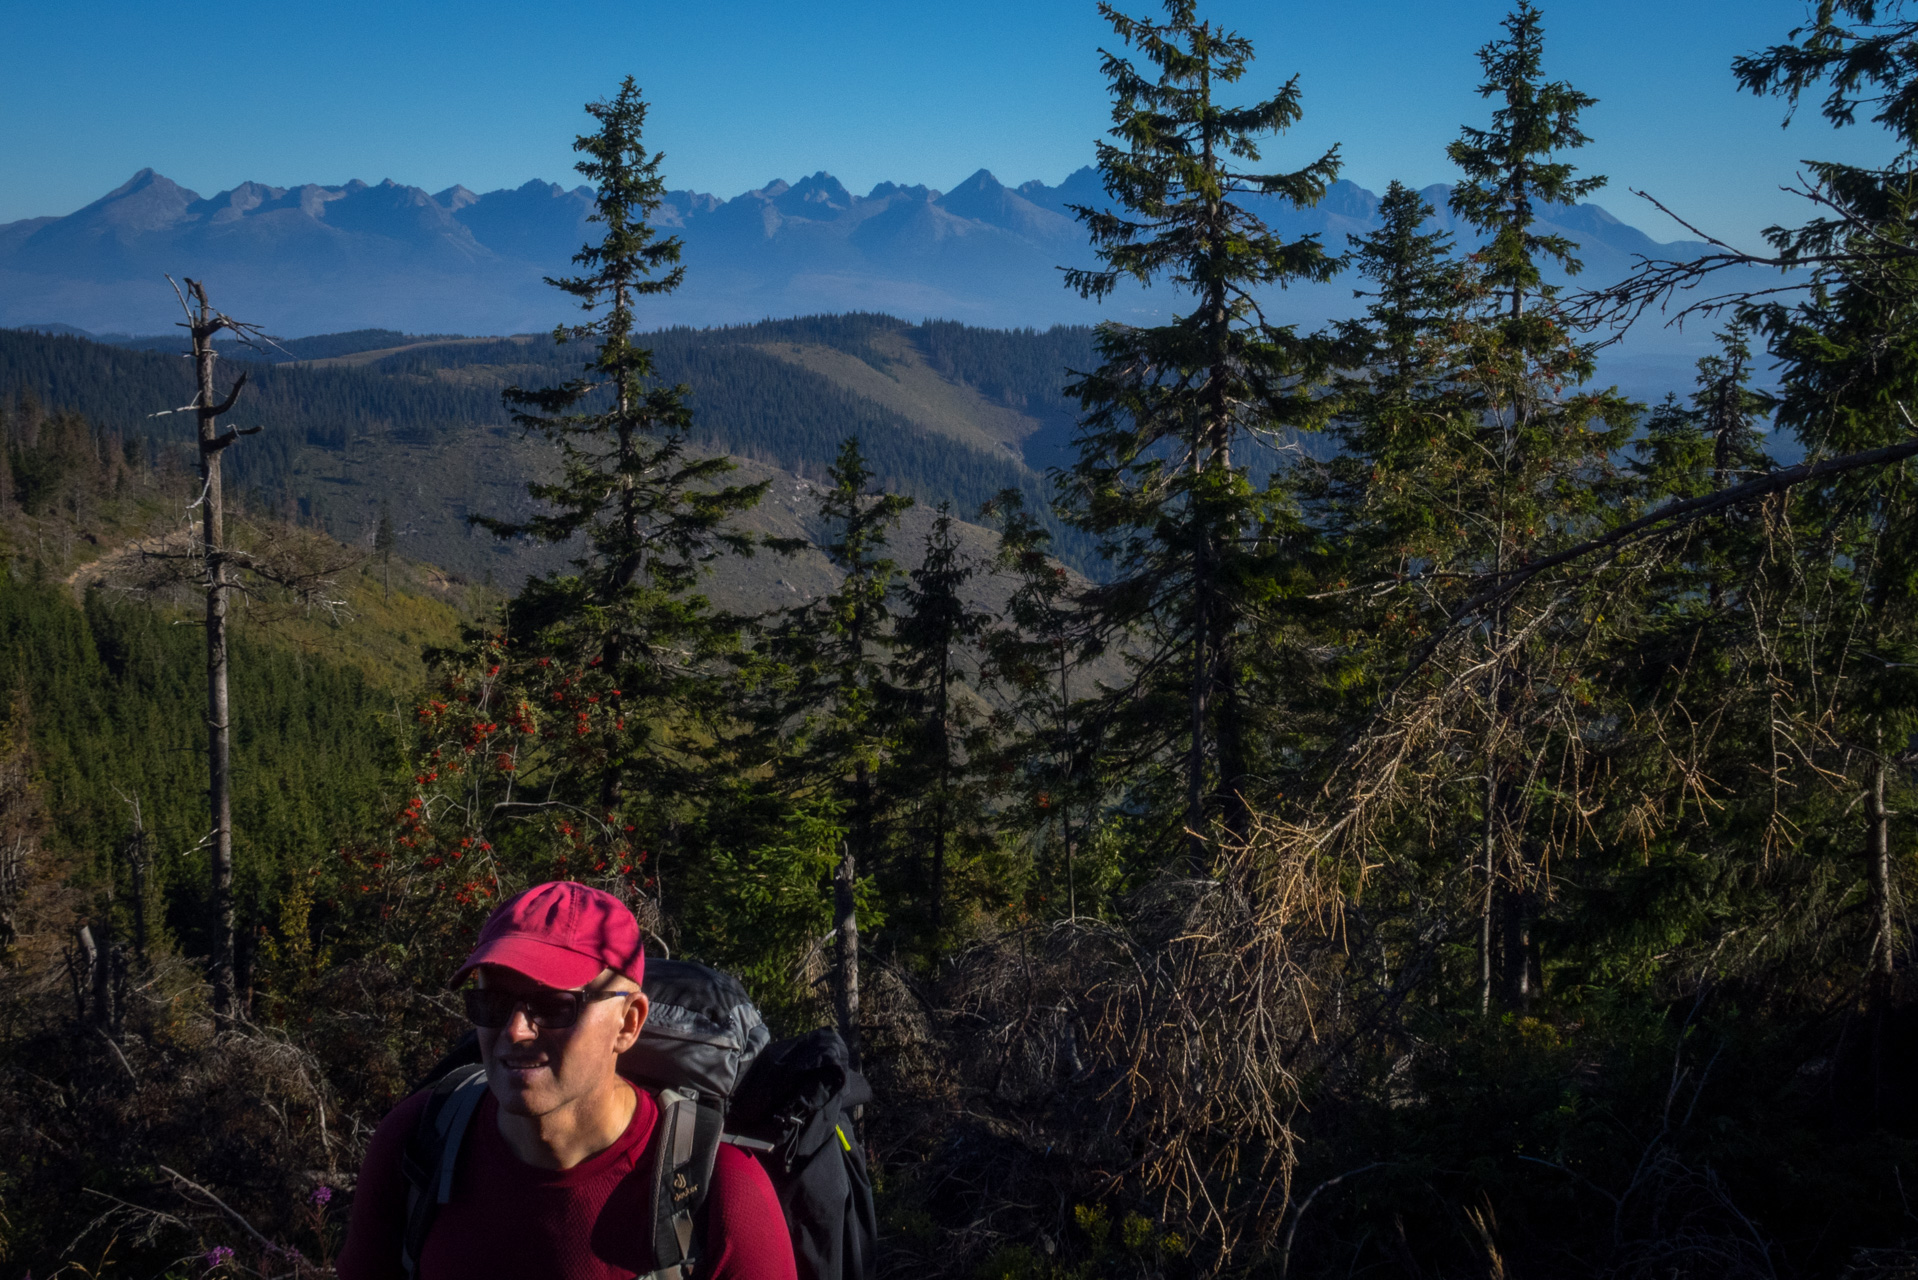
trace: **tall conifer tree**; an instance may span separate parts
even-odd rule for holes
[[[912,844],[928,848],[926,895],[933,955],[937,955],[947,923],[949,852],[964,831],[977,829],[982,812],[966,774],[978,749],[977,720],[969,694],[972,650],[991,616],[967,601],[968,586],[980,568],[959,543],[949,504],[942,504],[925,540],[920,567],[911,571],[900,595],[902,607],[895,629],[891,684],[898,709],[900,745],[894,767],[899,793],[920,814]]]
[[[876,775],[891,749],[890,735],[880,705],[885,693],[885,657],[894,644],[891,598],[899,567],[886,553],[890,534],[912,499],[872,490],[873,478],[856,437],[847,439],[828,475],[831,485],[819,493],[819,517],[826,530],[820,546],[844,576],[835,592],[793,610],[768,637],[769,649],[791,673],[782,697],[767,708],[772,727],[792,736],[782,764],[790,787],[803,794],[836,801],[848,833],[834,880],[836,954],[835,999],[841,1031],[857,1057],[859,1016],[857,888],[861,874],[870,875],[880,841],[881,801]]]
[[[1824,0],[1787,42],[1735,61],[1733,70],[1746,90],[1786,97],[1795,107],[1806,92],[1825,90],[1819,113],[1834,127],[1854,126],[1862,113],[1892,136],[1897,148],[1881,165],[1819,160],[1806,164],[1820,200],[1819,214],[1796,228],[1771,228],[1766,235],[1781,258],[1811,266],[1809,296],[1796,306],[1774,301],[1747,309],[1767,335],[1784,368],[1779,422],[1797,436],[1811,459],[1909,440],[1918,401],[1918,268],[1918,21],[1900,0]],[[1811,831],[1839,843],[1827,855],[1842,866],[1862,847],[1870,930],[1868,973],[1871,1000],[1884,1009],[1899,956],[1910,952],[1909,928],[1897,920],[1898,871],[1892,822],[1918,743],[1918,627],[1918,489],[1904,465],[1843,476],[1796,499],[1791,510],[1822,553],[1798,616],[1808,630],[1799,647],[1811,667],[1800,674],[1832,692],[1824,727],[1843,745],[1844,819],[1818,823]],[[1863,833],[1850,829],[1857,813],[1864,817]]]
[[[1542,283],[1540,259],[1550,259],[1571,275],[1582,266],[1573,255],[1578,246],[1564,236],[1540,234],[1535,226],[1544,205],[1572,205],[1606,185],[1604,176],[1575,177],[1576,168],[1556,156],[1590,141],[1578,125],[1579,114],[1597,101],[1566,83],[1542,80],[1544,32],[1541,12],[1528,0],[1522,0],[1504,21],[1505,36],[1484,46],[1478,54],[1485,77],[1480,96],[1499,100],[1488,129],[1466,126],[1447,152],[1466,178],[1452,189],[1449,206],[1463,221],[1491,235],[1490,242],[1477,253],[1488,286],[1504,297],[1507,317],[1515,321],[1526,317],[1528,296],[1551,290]]]
[[[1586,145],[1578,115],[1596,101],[1566,83],[1543,79],[1544,34],[1541,13],[1522,0],[1503,22],[1504,35],[1480,49],[1481,96],[1496,101],[1489,128],[1464,127],[1448,154],[1467,176],[1450,197],[1453,212],[1489,238],[1473,256],[1486,303],[1462,337],[1465,357],[1454,378],[1476,398],[1450,483],[1456,542],[1443,555],[1451,568],[1494,577],[1591,531],[1605,516],[1605,494],[1614,477],[1613,455],[1631,438],[1637,407],[1615,393],[1575,391],[1594,373],[1594,356],[1557,303],[1558,289],[1543,279],[1546,260],[1570,275],[1579,269],[1575,243],[1535,227],[1546,206],[1569,205],[1604,185],[1601,177],[1579,177],[1561,153]],[[1542,978],[1536,922],[1553,897],[1546,851],[1553,838],[1531,830],[1535,823],[1553,831],[1551,805],[1540,806],[1526,781],[1540,755],[1539,714],[1520,712],[1543,696],[1562,696],[1564,682],[1549,673],[1550,629],[1513,619],[1508,602],[1494,602],[1476,622],[1485,645],[1478,849],[1481,876],[1479,1005],[1489,1011],[1496,997],[1520,1009],[1536,998]]]
[[[1339,580],[1362,582],[1408,578],[1454,538],[1445,485],[1454,469],[1451,460],[1475,421],[1480,398],[1460,380],[1462,324],[1483,295],[1479,275],[1453,258],[1451,233],[1425,228],[1436,212],[1421,194],[1394,180],[1379,204],[1380,228],[1365,236],[1349,236],[1351,265],[1369,286],[1357,288],[1354,296],[1371,299],[1363,316],[1339,326],[1345,372],[1334,381],[1336,412],[1330,429],[1341,447],[1326,463],[1300,466],[1316,520],[1334,537],[1330,567]],[[1368,651],[1383,643],[1406,644],[1413,619],[1431,609],[1429,592],[1338,597],[1338,612],[1349,618],[1359,609],[1383,613],[1352,628]]]
[[[628,727],[607,735],[596,779],[572,779],[579,800],[614,814],[634,790],[658,823],[698,787],[701,753],[728,712],[720,665],[739,649],[740,621],[715,612],[696,590],[704,564],[721,553],[750,553],[754,541],[729,521],[758,502],[766,485],[725,485],[735,465],[724,456],[700,456],[687,447],[692,415],[684,387],[662,385],[655,380],[651,351],[634,341],[635,306],[644,298],[671,292],[683,279],[678,238],[661,238],[648,222],[664,195],[660,155],[649,153],[641,142],[647,107],[631,76],[612,99],[586,106],[600,127],[576,140],[577,169],[597,189],[592,216],[605,234],[573,257],[582,274],[548,280],[595,317],[554,331],[559,345],[594,344],[580,376],[548,389],[510,388],[503,394],[518,424],[559,444],[559,477],[527,485],[541,510],[526,520],[477,519],[496,534],[562,544],[583,541],[575,572],[530,582],[511,605],[512,630],[566,660],[593,665],[618,693]]]
[[[1104,266],[1066,272],[1067,282],[1088,298],[1104,298],[1124,280],[1170,285],[1185,313],[1158,327],[1104,323],[1097,339],[1101,365],[1067,390],[1083,405],[1076,462],[1062,478],[1062,511],[1073,524],[1098,538],[1112,562],[1114,577],[1087,598],[1102,634],[1133,663],[1134,678],[1105,708],[1142,786],[1180,794],[1169,827],[1186,830],[1189,861],[1203,866],[1204,834],[1215,817],[1242,834],[1259,763],[1259,709],[1272,701],[1256,688],[1256,631],[1268,626],[1275,558],[1294,523],[1284,492],[1256,484],[1246,462],[1262,434],[1317,422],[1318,347],[1264,316],[1257,291],[1330,278],[1339,267],[1315,237],[1284,240],[1235,198],[1274,195],[1304,207],[1316,203],[1339,170],[1336,147],[1297,171],[1258,174],[1237,166],[1259,162],[1261,137],[1289,129],[1302,115],[1297,80],[1247,107],[1227,106],[1219,94],[1244,76],[1254,56],[1250,40],[1197,17],[1194,0],[1168,0],[1164,22],[1132,18],[1102,3],[1099,11],[1147,66],[1115,52],[1105,54],[1114,128],[1098,150],[1099,169],[1116,209],[1076,207]]]
[[[986,509],[1000,523],[1001,535],[995,568],[1014,582],[1001,622],[983,635],[985,664],[981,674],[998,691],[993,771],[999,775],[1001,789],[1013,791],[1014,803],[1001,822],[1015,830],[1029,826],[1043,849],[1048,828],[1054,829],[1064,873],[1068,917],[1078,916],[1080,903],[1076,861],[1091,828],[1099,791],[1086,724],[1093,712],[1074,692],[1074,663],[1080,641],[1082,620],[1074,587],[1063,567],[1050,555],[1050,534],[1025,506],[1020,492],[1006,489]]]
[[[1807,706],[1816,740],[1834,749],[1823,779],[1845,775],[1843,820],[1820,822],[1807,830],[1807,843],[1841,865],[1862,853],[1862,881],[1870,919],[1867,969],[1873,1003],[1889,1001],[1896,963],[1910,951],[1909,929],[1898,920],[1899,874],[1891,820],[1909,794],[1912,764],[1918,760],[1918,484],[1905,465],[1853,473],[1795,494],[1791,512],[1801,526],[1800,543],[1819,549],[1804,567],[1804,593],[1793,614],[1802,634],[1794,647],[1806,663],[1797,675],[1799,685],[1824,689],[1824,706]],[[1880,263],[1830,282],[1804,305],[1769,318],[1784,371],[1778,420],[1796,435],[1809,458],[1846,454],[1910,440],[1918,397],[1918,269],[1908,257],[1899,265]]]

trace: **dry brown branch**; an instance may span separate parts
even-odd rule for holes
[[[1160,880],[1136,905],[1130,973],[1106,987],[1100,1018],[1090,1030],[1091,1043],[1124,1067],[1110,1094],[1153,1153],[1139,1170],[1144,1184],[1158,1192],[1168,1221],[1189,1221],[1201,1238],[1232,1251],[1248,1233],[1269,1242],[1289,1199],[1290,1178],[1296,1162],[1290,1118],[1299,1102],[1297,1081],[1287,1066],[1299,1045],[1318,1036],[1311,959],[1338,936],[1342,902],[1330,864],[1269,819],[1258,819],[1245,845],[1222,849],[1213,880]]]
[[[1287,1209],[1295,1155],[1292,1120],[1300,1099],[1291,1063],[1323,1030],[1315,968],[1338,953],[1342,901],[1333,864],[1269,819],[1260,818],[1244,844],[1221,847],[1212,878],[1160,878],[1134,897],[1123,928],[1082,919],[995,940],[960,957],[945,1019],[971,1044],[981,1046],[974,1086],[996,1101],[994,1115],[1027,1114],[1079,1168],[1096,1172],[1098,1195],[1111,1195],[1128,1186],[1156,1202],[1160,1218],[1222,1263],[1247,1241],[1271,1248]]]
[[[1540,573],[1627,545],[1661,526],[1688,524],[1716,512],[1783,493],[1794,486],[1861,469],[1890,465],[1918,455],[1918,437],[1900,443],[1833,458],[1806,462],[1771,472],[1751,481],[1692,499],[1676,500],[1603,535],[1517,567],[1487,575],[1490,584],[1451,610],[1446,624],[1416,651],[1407,669],[1407,677],[1423,666],[1450,631],[1479,617],[1486,608],[1510,598]]]

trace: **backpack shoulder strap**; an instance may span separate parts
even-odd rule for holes
[[[415,1275],[437,1208],[450,1200],[454,1168],[467,1127],[487,1089],[484,1066],[471,1064],[453,1069],[436,1081],[402,1154],[402,1171],[408,1186],[406,1226],[402,1240],[401,1263],[408,1280]]]
[[[658,1126],[652,1139],[654,1148],[652,1205],[655,1270],[639,1280],[691,1280],[699,1251],[704,1207],[721,1138],[722,1116],[715,1108],[700,1105],[695,1094],[665,1088],[656,1095],[659,1112]]]

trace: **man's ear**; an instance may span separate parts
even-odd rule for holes
[[[642,991],[628,1001],[625,1008],[621,1027],[615,1041],[616,1053],[623,1053],[632,1047],[639,1037],[649,1011],[649,1000]]]

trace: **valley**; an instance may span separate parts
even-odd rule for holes
[[[768,484],[767,498],[741,523],[766,536],[803,539],[816,532],[814,490],[846,434],[858,434],[882,484],[915,499],[892,542],[893,555],[914,566],[938,504],[951,503],[970,556],[989,558],[996,539],[976,522],[979,505],[1004,488],[1021,490],[1034,510],[1043,510],[1044,467],[1064,458],[1072,427],[1060,386],[1092,357],[1089,330],[982,331],[956,326],[912,326],[882,315],[806,319],[708,331],[670,330],[650,336],[662,378],[690,386],[698,447],[734,457],[738,482]],[[540,334],[505,338],[425,338],[375,331],[288,341],[286,350],[229,350],[229,361],[252,378],[237,420],[267,428],[228,456],[244,501],[266,515],[312,525],[345,544],[370,547],[383,511],[393,521],[397,553],[478,585],[509,593],[529,576],[565,570],[571,551],[524,541],[503,542],[468,522],[473,515],[520,519],[532,512],[526,482],[552,473],[553,446],[511,424],[498,395],[507,385],[546,385],[570,376],[578,358]],[[0,331],[0,403],[73,410],[116,443],[135,442],[184,473],[183,417],[154,416],[148,406],[177,402],[185,384],[177,358],[146,343],[122,346],[66,335]],[[839,576],[820,551],[810,548],[793,556],[722,557],[714,562],[707,593],[723,608],[750,613],[825,594]],[[1061,528],[1060,549],[1078,568],[1090,564],[1087,545]],[[982,577],[979,599],[1002,601],[1004,592]]]

